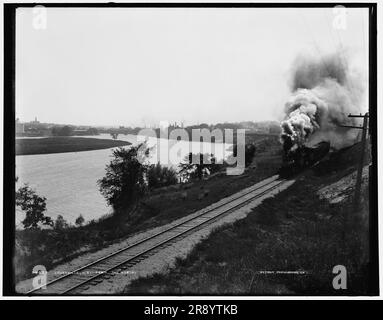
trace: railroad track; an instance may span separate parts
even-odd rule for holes
[[[276,189],[287,181],[284,179],[278,179],[278,175],[255,184],[253,187],[248,188],[241,194],[231,196],[207,208],[201,212],[186,219],[146,238],[136,242],[73,271],[50,281],[43,285],[27,292],[28,295],[43,294],[48,294],[71,295],[80,293],[90,287],[108,279],[117,273],[125,272],[136,264],[157,252],[190,234],[208,225],[252,201],[261,197]]]

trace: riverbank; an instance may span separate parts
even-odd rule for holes
[[[20,138],[16,139],[16,155],[27,155],[46,154],[57,153],[78,152],[112,148],[117,147],[130,145],[130,143],[126,141],[93,138],[71,137],[48,137],[46,138],[38,138],[34,139],[32,138],[24,139]]]
[[[257,152],[252,165],[240,176],[228,176],[224,170],[208,179],[187,184],[181,184],[155,190],[147,195],[139,203],[135,209],[117,216],[111,215],[99,220],[95,220],[81,227],[70,226],[62,230],[20,230],[16,232],[16,253],[15,260],[17,281],[30,277],[33,266],[41,263],[49,270],[53,267],[70,260],[86,252],[92,252],[108,245],[122,240],[136,233],[169,223],[174,220],[180,218],[205,207],[225,197],[254,184],[276,173],[281,163],[280,145],[273,140],[268,143],[267,150]]]

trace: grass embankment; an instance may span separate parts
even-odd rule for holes
[[[137,280],[125,289],[125,294],[236,294],[254,295],[281,294],[335,295],[340,294],[352,295],[368,294],[368,274],[368,220],[366,223],[366,212],[368,212],[368,186],[365,185],[363,196],[363,210],[354,213],[350,197],[338,203],[332,203],[319,197],[317,190],[338,180],[356,169],[343,157],[335,157],[319,166],[318,170],[309,172],[291,187],[272,198],[266,200],[244,219],[218,229],[210,235],[208,239],[197,245],[186,259],[178,261],[175,268],[165,275],[155,275],[151,277]],[[347,269],[347,290],[334,290],[332,286],[333,275],[332,270],[335,265],[344,265]],[[343,167],[339,164],[339,160],[343,160]]]
[[[126,141],[91,138],[67,137],[47,137],[49,138],[27,139],[16,139],[16,155],[48,154],[53,153],[75,152],[97,150],[129,145],[130,143]]]
[[[252,167],[248,169],[241,176],[227,176],[224,172],[207,180],[193,182],[188,184],[176,185],[156,190],[150,193],[140,201],[135,209],[119,215],[111,216],[78,228],[72,227],[61,230],[16,230],[16,253],[15,257],[16,281],[31,277],[32,268],[36,265],[43,264],[48,270],[59,264],[72,259],[82,253],[99,249],[109,244],[127,237],[137,232],[154,227],[159,226],[203,208],[219,200],[270,176],[276,173],[281,164],[280,145],[276,138],[263,142],[255,156]]]

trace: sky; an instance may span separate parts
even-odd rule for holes
[[[346,9],[346,25],[335,28],[339,12],[334,13],[332,8],[160,8],[47,8],[45,29],[35,28],[41,11],[33,12],[33,8],[18,8],[16,16],[16,115],[22,122],[31,121],[36,117],[42,122],[81,125],[108,126],[132,126],[155,125],[160,121],[181,122],[187,124],[250,121],[281,120],[283,116],[283,107],[290,94],[289,88],[290,68],[297,56],[308,54],[319,56],[340,50],[351,66],[366,75],[368,63],[368,9]]]

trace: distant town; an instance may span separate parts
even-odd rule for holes
[[[118,135],[119,134],[138,134],[139,131],[144,128],[149,128],[160,131],[159,126],[153,125],[140,127],[118,126],[113,127],[95,126],[89,126],[65,124],[45,123],[38,121],[37,116],[33,121],[23,122],[17,117],[15,125],[16,137],[33,137],[66,136],[84,136],[104,134]],[[233,123],[227,122],[224,123],[212,124],[203,123],[194,125],[186,126],[181,122],[179,123],[175,122],[169,125],[168,130],[183,128],[191,132],[192,129],[201,129],[205,128],[210,130],[219,129],[231,129],[235,130],[240,129],[246,129],[246,133],[257,134],[269,134],[276,135],[280,134],[281,130],[279,122],[273,121],[263,121],[259,122],[247,121]]]

